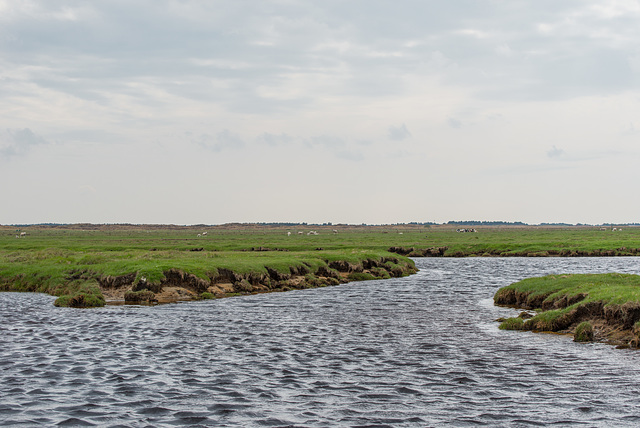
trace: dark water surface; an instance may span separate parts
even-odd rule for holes
[[[525,277],[564,272],[640,272],[640,258],[471,258],[463,259],[416,259],[420,272],[408,278],[350,284],[328,288],[148,307],[116,306],[87,310],[54,308],[52,296],[0,292],[0,426],[158,426],[307,427],[358,426],[381,427],[466,426],[640,426],[640,351],[620,350],[601,344],[577,344],[565,336],[499,331],[494,319],[517,312],[493,306],[491,298],[498,288]]]

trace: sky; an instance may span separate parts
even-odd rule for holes
[[[449,1],[423,0],[137,0],[0,0],[0,224],[53,223],[220,224],[234,222],[285,222],[379,224],[460,220],[586,223],[591,224],[640,222],[639,172],[640,156],[640,1],[625,0],[455,0]]]

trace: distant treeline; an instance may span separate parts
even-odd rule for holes
[[[458,225],[481,226],[490,226],[509,225],[524,226],[528,226],[528,224],[523,222],[517,222],[495,221],[450,221],[446,224],[454,225]]]

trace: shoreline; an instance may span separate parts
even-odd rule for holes
[[[433,247],[420,248],[412,247],[391,247],[388,251],[408,257],[443,257],[452,258],[475,257],[619,257],[640,256],[640,248],[630,248],[622,247],[614,249],[600,249],[590,250],[568,249],[558,250],[554,249],[530,251],[526,250],[509,250],[507,251],[495,249],[491,250],[481,250],[469,249],[464,251],[460,250],[456,250],[452,252],[448,246],[437,246]]]
[[[321,266],[313,272],[308,265],[289,267],[289,273],[283,273],[265,266],[267,274],[253,272],[242,274],[226,269],[218,269],[218,276],[210,277],[208,281],[193,274],[174,268],[164,273],[165,279],[159,283],[148,283],[144,280],[136,282],[127,280],[127,276],[121,277],[106,277],[99,281],[106,303],[112,304],[123,303],[169,303],[179,301],[206,300],[243,295],[257,294],[333,286],[358,281],[384,279],[407,276],[417,272],[415,265],[393,257],[384,257],[377,260],[369,258],[358,264],[341,261],[327,262],[327,266]]]
[[[358,281],[382,279],[407,276],[417,272],[414,263],[409,259],[391,255],[378,258],[366,258],[356,262],[344,260],[326,260],[318,266],[303,262],[298,265],[288,266],[288,272],[264,266],[265,272],[255,272],[239,273],[227,268],[218,268],[204,278],[181,268],[171,268],[162,272],[162,278],[155,281],[149,281],[137,271],[121,275],[101,275],[88,269],[76,270],[69,273],[63,286],[64,292],[55,294],[46,290],[41,290],[34,284],[29,284],[24,275],[12,278],[0,278],[0,291],[33,292],[41,291],[48,294],[60,296],[54,301],[54,306],[83,308],[103,306],[109,304],[157,304],[221,298],[235,296],[287,291],[297,289],[317,288],[342,284]]]

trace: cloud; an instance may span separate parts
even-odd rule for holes
[[[404,123],[402,125],[397,127],[395,126],[390,126],[388,130],[388,135],[391,140],[401,141],[407,138],[411,137],[411,134]]]
[[[504,2],[488,0],[445,2],[417,0],[394,1],[232,0],[176,0],[0,1],[0,157],[7,159],[34,154],[57,141],[55,157],[29,156],[28,162],[5,163],[0,179],[50,184],[52,197],[58,188],[70,188],[62,177],[67,173],[73,186],[84,183],[95,185],[102,199],[124,200],[119,191],[138,179],[151,192],[175,185],[179,195],[184,188],[158,179],[151,184],[141,165],[128,175],[111,173],[125,159],[151,159],[153,175],[165,161],[181,176],[220,176],[232,163],[205,171],[192,168],[193,151],[240,155],[250,165],[261,163],[319,169],[327,161],[349,165],[350,176],[307,174],[288,183],[293,192],[366,181],[382,184],[380,160],[391,176],[419,170],[417,160],[429,162],[429,181],[448,170],[463,167],[454,150],[490,169],[498,151],[501,164],[516,165],[538,162],[536,169],[591,171],[596,163],[632,175],[615,166],[635,153],[640,69],[640,7],[635,0]],[[377,211],[356,203],[343,211],[356,220],[376,222]],[[121,209],[122,221],[139,221],[170,213],[160,208],[135,212]],[[234,208],[207,221],[236,221],[257,212],[235,203]],[[59,220],[93,214],[88,207],[76,211],[58,202]],[[171,221],[190,222],[194,214],[176,208]],[[244,192],[240,182],[226,185],[230,199]],[[607,148],[623,153],[612,162],[601,152],[605,140]],[[15,204],[15,222],[34,214]],[[483,202],[482,210],[492,205],[500,216],[502,199]],[[430,202],[409,216],[447,205]],[[77,165],[84,165],[89,175],[77,184]],[[247,180],[262,181],[256,168],[247,168]],[[501,177],[483,184],[489,188],[512,182]],[[399,197],[409,200],[417,188],[407,185]],[[453,180],[441,188],[445,196],[461,183]],[[435,143],[427,149],[415,139],[426,135]],[[298,205],[302,217],[312,210],[308,204]],[[317,215],[326,215],[332,207],[324,205]],[[107,212],[95,220],[114,221]],[[308,156],[318,162],[291,162]],[[352,203],[352,193],[340,200]],[[37,134],[25,127],[38,125]],[[371,186],[379,193],[385,186]],[[15,179],[18,173],[30,179]]]
[[[25,128],[20,130],[15,130],[7,129],[4,134],[0,134],[0,156],[3,158],[8,159],[12,157],[26,155],[33,147],[48,144],[48,141],[36,134],[28,128]]]
[[[278,135],[267,133],[263,133],[257,138],[258,142],[265,143],[270,146],[288,145],[294,142],[294,138],[284,133]]]
[[[317,146],[329,149],[333,149],[342,148],[346,146],[346,142],[341,138],[336,136],[324,135],[314,136],[310,138],[311,146]]]
[[[557,159],[563,157],[565,154],[564,150],[556,147],[554,144],[551,149],[547,151],[547,156],[552,159]]]
[[[463,123],[459,120],[455,118],[452,117],[448,119],[447,122],[449,126],[455,129],[460,129],[463,127]]]
[[[356,162],[363,161],[365,158],[364,154],[360,151],[350,150],[341,150],[343,151],[338,151],[336,154],[337,157],[344,160],[352,161]]]
[[[363,140],[350,141],[350,140],[337,136],[331,135],[321,135],[317,136],[314,136],[308,139],[307,147],[325,152],[339,159],[355,162],[359,162],[367,159],[361,147],[367,147],[371,145],[369,141]]]
[[[244,148],[245,143],[241,138],[226,129],[218,133],[214,137],[208,134],[202,134],[193,141],[198,145],[209,150],[211,150],[218,153],[224,150]]]

